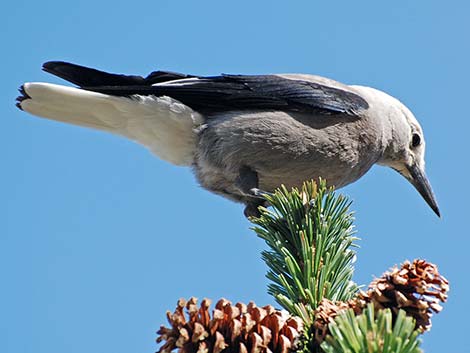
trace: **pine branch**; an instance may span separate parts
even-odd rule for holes
[[[345,301],[351,299],[357,292],[358,288],[352,281],[355,252],[350,248],[354,246],[353,216],[349,209],[350,202],[344,197],[335,195],[332,189],[328,189],[325,182],[321,181],[319,186],[313,181],[304,183],[302,190],[294,189],[290,191],[283,186],[271,195],[267,195],[266,199],[272,207],[272,211],[262,207],[260,218],[251,218],[252,222],[257,225],[254,229],[258,236],[265,240],[270,249],[261,254],[269,269],[267,276],[272,282],[268,288],[268,292],[273,295],[277,302],[290,312],[302,318],[307,325],[314,321],[314,311],[324,297],[336,301]]]
[[[282,187],[273,194],[264,195],[272,208],[260,208],[261,216],[250,220],[255,224],[254,229],[258,236],[265,240],[269,248],[261,254],[268,267],[269,292],[288,312],[277,310],[270,306],[258,307],[252,303],[246,305],[239,303],[234,306],[226,300],[220,300],[210,316],[209,310],[210,302],[204,299],[198,309],[195,299],[179,302],[176,311],[167,315],[171,328],[160,327],[158,342],[164,343],[159,352],[170,353],[177,349],[181,353],[317,353],[420,353],[418,335],[431,328],[431,315],[442,310],[441,302],[446,302],[449,286],[448,281],[439,273],[436,265],[422,260],[406,261],[399,267],[394,267],[372,282],[366,292],[360,292],[352,279],[355,259],[353,217],[349,209],[350,203],[344,196],[336,195],[322,180],[319,185],[312,181],[304,184],[301,190]]]
[[[325,353],[418,353],[422,351],[419,348],[420,340],[418,340],[419,331],[415,329],[415,322],[412,317],[406,316],[406,311],[400,310],[396,318],[392,323],[392,313],[389,309],[381,310],[376,313],[373,304],[369,304],[365,309],[361,315],[356,316],[352,308],[338,316],[329,326],[330,333],[321,346]]]

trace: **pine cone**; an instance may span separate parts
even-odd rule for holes
[[[350,302],[334,302],[324,297],[315,311],[315,320],[313,325],[315,340],[319,346],[328,333],[328,326],[334,319],[337,315],[351,307]]]
[[[290,316],[286,311],[279,311],[268,305],[260,308],[251,302],[247,305],[238,302],[234,307],[228,300],[222,299],[217,302],[211,318],[209,311],[211,301],[203,299],[198,309],[196,298],[192,298],[187,302],[183,299],[179,300],[174,313],[167,312],[167,318],[172,328],[161,327],[158,333],[157,343],[165,341],[157,353],[169,353],[178,348],[178,353],[240,353],[286,353],[294,348],[302,330],[302,323],[299,318]],[[186,307],[187,315],[183,314]]]
[[[442,307],[439,302],[446,302],[449,288],[448,281],[442,276],[439,273],[436,265],[427,262],[423,260],[414,260],[412,263],[408,261],[402,264],[400,268],[395,267],[385,274],[380,278],[376,279],[371,283],[367,292],[360,293],[354,306],[356,311],[360,308],[364,308],[367,303],[373,302],[375,309],[390,308],[395,315],[397,314],[399,309],[403,309],[416,320],[416,327],[424,331],[431,329],[431,318],[433,312],[437,313],[441,311]]]
[[[449,288],[448,281],[440,275],[435,265],[422,260],[414,260],[413,263],[407,261],[401,265],[401,268],[395,267],[371,283],[368,291],[359,293],[357,297],[345,302],[333,302],[324,298],[315,311],[314,331],[316,344],[320,345],[328,333],[328,325],[339,314],[349,308],[353,309],[356,315],[360,315],[367,304],[372,302],[376,310],[390,308],[395,318],[401,308],[416,320],[416,328],[425,331],[431,328],[431,318],[433,312],[439,313],[442,309],[439,301],[446,302]]]

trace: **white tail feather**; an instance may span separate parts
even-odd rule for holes
[[[147,147],[160,158],[177,165],[188,165],[192,164],[196,141],[196,134],[195,129],[203,123],[203,119],[201,115],[179,102],[169,97],[141,96],[137,95],[130,97],[117,97],[70,87],[45,83],[26,83],[23,87],[27,97],[19,103],[21,108],[31,114],[50,119],[77,125],[106,131],[124,136],[142,144]]]

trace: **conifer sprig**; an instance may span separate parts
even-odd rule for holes
[[[265,240],[270,249],[261,254],[269,269],[267,276],[272,282],[267,289],[273,295],[278,303],[293,314],[302,318],[306,324],[314,321],[314,311],[323,298],[339,301],[347,301],[357,293],[357,287],[352,281],[355,252],[351,249],[354,245],[353,215],[349,210],[350,203],[344,196],[336,195],[322,180],[318,185],[313,181],[304,183],[301,191],[295,188],[290,191],[283,186],[273,194],[265,196],[272,209],[261,208],[261,217],[251,219],[256,226],[254,229],[258,236]]]
[[[395,320],[392,322],[392,312],[388,309],[375,311],[372,303],[368,305],[358,317],[351,308],[339,315],[329,326],[330,333],[321,345],[321,347],[325,353],[421,353],[419,348],[420,340],[418,339],[419,331],[415,329],[415,322],[413,318],[406,315],[406,311],[400,310]]]

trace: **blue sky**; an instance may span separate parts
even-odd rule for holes
[[[264,243],[255,237],[239,206],[199,188],[189,170],[160,161],[142,147],[116,136],[30,117],[13,107],[17,87],[25,81],[62,82],[40,71],[41,64],[48,60],[66,60],[115,72],[142,74],[158,69],[205,75],[224,73],[272,73],[301,72],[322,75],[348,83],[368,85],[385,90],[406,103],[422,123],[427,140],[427,170],[444,216],[439,220],[411,186],[395,172],[378,166],[356,183],[340,191],[352,198],[360,244],[355,279],[363,285],[396,263],[419,257],[436,263],[451,283],[450,298],[442,313],[433,318],[433,330],[422,337],[425,352],[468,353],[469,308],[466,301],[470,287],[466,263],[470,243],[467,223],[469,159],[468,155],[470,55],[469,3],[464,1],[320,1],[139,1],[19,1],[3,3],[0,25],[2,80],[0,87],[0,113],[3,124],[0,134],[2,169],[0,176],[0,263],[2,283],[0,294],[0,351],[4,353],[154,352],[155,332],[180,297],[194,296],[256,302],[261,305],[274,302],[266,293],[265,266],[259,257]]]

